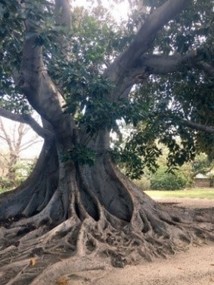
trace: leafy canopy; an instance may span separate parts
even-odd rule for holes
[[[38,34],[35,44],[43,46],[44,58],[49,74],[63,95],[66,103],[63,110],[73,115],[78,128],[84,127],[89,135],[93,135],[98,129],[106,128],[110,131],[118,130],[118,122],[124,121],[132,130],[128,139],[114,143],[113,157],[119,162],[126,165],[127,174],[134,178],[141,175],[145,166],[154,171],[157,166],[156,159],[162,154],[157,142],[164,143],[169,148],[168,163],[169,168],[181,165],[186,161],[192,160],[197,152],[206,151],[212,160],[214,153],[214,135],[192,129],[185,124],[186,120],[195,122],[199,124],[213,126],[214,122],[213,112],[214,108],[214,79],[212,75],[207,75],[197,67],[189,69],[185,64],[182,70],[165,75],[157,74],[149,69],[147,78],[134,85],[127,101],[119,100],[111,103],[108,99],[115,87],[105,76],[105,70],[109,65],[128,45],[134,37],[140,24],[145,20],[149,13],[162,4],[163,0],[150,0],[144,1],[144,13],[139,8],[140,2],[132,1],[129,13],[129,18],[120,22],[113,18],[109,10],[102,6],[102,1],[94,1],[90,8],[78,7],[72,7],[72,21],[70,30],[55,22],[55,14],[54,5],[51,0],[23,1],[24,5],[20,10],[20,1],[16,0],[12,1],[0,0],[0,55],[1,59],[0,72],[0,106],[16,113],[25,113],[31,110],[30,106],[17,86],[17,74],[20,68],[22,47],[24,37],[25,19],[29,16],[37,21],[35,28]],[[213,43],[214,39],[213,0],[192,0],[190,7],[168,23],[157,36],[147,53],[171,55],[178,53],[182,55],[197,49],[202,61],[212,66],[214,57]],[[91,157],[85,148],[85,153]],[[78,156],[81,156],[77,147]]]

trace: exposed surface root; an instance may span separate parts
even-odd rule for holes
[[[88,217],[81,221],[77,216],[74,216],[56,226],[51,228],[45,225],[38,228],[33,228],[27,233],[23,233],[15,236],[20,229],[12,226],[7,229],[3,229],[2,234],[0,256],[0,273],[2,285],[21,285],[30,284],[34,285],[53,284],[76,284],[69,281],[72,280],[82,280],[88,284],[92,284],[97,278],[101,278],[103,269],[112,265],[116,267],[123,267],[127,264],[132,264],[138,262],[143,259],[149,261],[157,257],[162,257],[166,258],[168,254],[173,254],[179,250],[184,250],[193,244],[203,244],[207,239],[213,240],[214,236],[213,209],[201,210],[188,210],[184,208],[177,208],[168,206],[152,205],[150,210],[146,212],[141,209],[131,223],[120,222],[116,223],[117,219],[112,223],[110,219],[111,215],[107,215],[106,211],[102,211],[100,220],[96,221],[92,218]],[[14,238],[9,243],[5,240],[12,231],[14,232]],[[84,277],[84,271],[90,271],[90,274],[93,278]],[[139,226],[137,228],[136,220]],[[188,220],[186,217],[188,212]]]
[[[65,285],[74,284],[78,281],[88,284],[92,284],[103,275],[103,270],[106,266],[123,267],[127,264],[134,264],[143,260],[150,261],[158,257],[166,258],[169,254],[173,254],[178,251],[187,249],[194,244],[201,244],[209,240],[214,240],[214,209],[194,210],[167,205],[161,205],[155,202],[129,181],[114,167],[108,158],[100,156],[95,164],[90,167],[86,165],[75,167],[71,165],[64,164],[59,172],[59,184],[55,183],[53,192],[41,210],[23,217],[23,209],[15,211],[17,215],[9,218],[5,214],[5,220],[2,220],[0,231],[0,269],[1,285]],[[10,213],[15,212],[9,207]],[[33,203],[30,198],[29,206]],[[90,276],[85,272],[90,272]]]

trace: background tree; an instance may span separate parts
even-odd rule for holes
[[[37,135],[32,136],[32,134],[29,134],[30,129],[29,126],[22,124],[24,123],[19,123],[11,125],[5,120],[0,117],[0,131],[1,151],[1,168],[4,168],[5,175],[4,175],[7,180],[9,184],[15,186],[17,181],[16,180],[16,173],[18,165],[18,162],[20,162],[21,154],[24,150],[25,151],[40,141]],[[31,158],[33,159],[33,155]]]
[[[210,161],[207,156],[203,153],[201,153],[201,154],[197,156],[192,165],[192,170],[193,174],[192,174],[194,178],[198,173],[205,174],[206,174],[213,170],[214,167],[213,162],[214,161]]]
[[[161,150],[161,154],[156,161],[157,165],[156,169],[150,171],[145,167],[144,173],[139,179],[135,180],[135,183],[140,186],[144,190],[150,190],[148,189],[157,190],[175,190],[189,188],[193,185],[194,174],[193,176],[194,171],[193,167],[195,162],[197,162],[198,155],[193,161],[186,162],[181,166],[175,168],[171,172],[168,163],[168,157],[169,153],[168,148],[164,145],[157,145]],[[179,139],[177,139],[177,143],[179,144]]]
[[[1,54],[1,102],[2,112],[20,121],[27,121],[45,140],[41,154],[32,173],[26,181],[13,192],[0,197],[0,217],[5,226],[1,228],[1,264],[7,264],[2,275],[5,283],[26,282],[33,284],[50,284],[56,282],[60,276],[70,273],[70,268],[77,271],[96,267],[100,257],[105,264],[110,258],[112,265],[120,267],[143,258],[150,259],[154,256],[164,256],[188,245],[199,238],[213,238],[213,217],[208,215],[202,220],[193,211],[189,211],[188,216],[180,209],[166,209],[153,201],[122,175],[115,165],[115,161],[118,157],[135,162],[129,172],[141,175],[144,165],[154,168],[156,158],[162,153],[155,144],[156,136],[169,147],[169,167],[177,164],[181,164],[195,155],[196,139],[199,133],[186,127],[187,123],[200,125],[199,129],[212,130],[212,116],[208,116],[205,127],[196,112],[200,94],[180,93],[190,73],[196,76],[198,87],[203,85],[209,79],[212,85],[212,49],[208,57],[203,56],[213,34],[213,22],[209,22],[212,1],[193,1],[179,0],[157,1],[144,1],[145,8],[136,15],[136,7],[132,2],[134,11],[130,13],[128,20],[119,25],[98,0],[89,9],[70,7],[67,0],[18,1],[1,1]],[[109,133],[117,127],[117,121],[122,119],[136,127],[124,149],[111,152]],[[16,259],[44,255],[39,261],[34,275],[26,270],[25,274],[19,274],[10,281],[11,275],[7,274],[11,267],[11,254]],[[187,30],[192,35],[187,47],[180,48],[178,36],[185,35]],[[43,127],[39,126],[29,115],[30,107],[37,111],[42,118]],[[174,92],[176,86],[170,78],[177,76],[182,85],[178,92]],[[179,134],[181,138],[180,146],[175,142],[175,134]],[[152,83],[159,84],[155,92],[151,92]],[[202,26],[208,21],[209,25],[202,34]],[[57,263],[59,256],[68,258]],[[48,265],[53,265],[42,273],[40,273]],[[195,82],[190,81],[190,87],[194,86]],[[169,44],[165,45],[167,37]],[[210,99],[213,93],[208,93]],[[23,262],[18,262],[17,268]],[[144,157],[143,161],[138,157]]]

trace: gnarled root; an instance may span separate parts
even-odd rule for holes
[[[100,218],[97,222],[91,217],[87,217],[82,220],[76,215],[73,216],[51,229],[44,225],[20,237],[14,244],[2,249],[0,253],[1,268],[0,273],[2,280],[2,285],[23,284],[43,285],[44,284],[59,284],[60,280],[70,280],[82,278],[86,280],[89,275],[81,273],[90,271],[90,276],[94,276],[93,280],[102,276],[102,269],[111,265],[118,267],[122,267],[129,263],[136,263],[142,258],[149,261],[156,257],[165,257],[169,254],[173,254],[177,251],[187,249],[190,244],[201,242],[214,237],[214,227],[212,219],[207,222],[200,216],[201,223],[198,219],[199,215],[193,211],[189,211],[188,220],[185,218],[187,210],[175,208],[167,209],[165,207],[152,204],[151,208],[146,211],[142,209],[132,218],[131,222],[125,222],[113,216],[101,207]],[[193,221],[195,216],[197,219],[197,224]],[[204,214],[207,220],[208,215]],[[12,232],[13,227],[9,228]]]

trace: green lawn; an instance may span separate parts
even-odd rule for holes
[[[205,198],[214,200],[214,188],[193,188],[191,189],[180,190],[172,191],[159,191],[153,190],[149,191],[145,191],[150,197],[155,199],[160,198],[198,198],[203,199]]]

